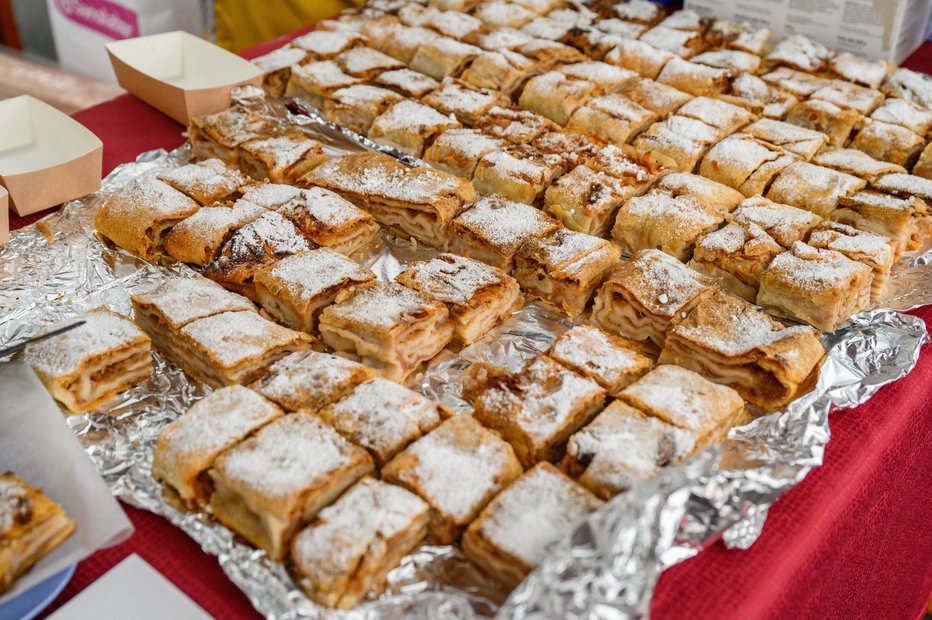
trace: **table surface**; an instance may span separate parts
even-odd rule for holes
[[[728,550],[719,542],[712,542],[697,556],[666,571],[658,583],[650,611],[653,619],[698,618],[870,618],[913,619],[921,616],[932,594],[932,502],[928,501],[932,457],[932,347],[925,347],[916,369],[904,379],[882,389],[871,401],[853,410],[832,412],[830,419],[832,436],[823,466],[812,471],[797,487],[783,495],[771,509],[760,539],[748,550]],[[52,612],[130,554],[136,552],[216,618],[258,618],[246,596],[226,578],[215,558],[206,554],[182,532],[152,513],[125,507],[137,531],[126,543],[100,552],[80,564],[73,580],[46,613]],[[96,133],[104,143],[104,174],[146,150],[175,148],[184,142],[181,125],[127,94],[74,115],[76,119]],[[904,65],[917,70],[932,69],[932,44],[923,45]],[[305,31],[301,31],[243,53],[249,57],[261,55]],[[19,228],[48,213],[20,218],[11,213],[11,228]],[[932,329],[932,305],[915,311]]]

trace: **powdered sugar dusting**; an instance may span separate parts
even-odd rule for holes
[[[231,367],[246,360],[264,355],[278,347],[297,345],[303,341],[298,333],[278,325],[261,317],[257,312],[226,312],[198,319],[181,328],[180,333],[200,345],[212,358],[225,367]]]
[[[322,248],[288,256],[275,263],[269,271],[269,275],[288,290],[294,300],[311,300],[335,287],[351,285],[375,280],[375,274],[365,267],[336,252]]]
[[[135,303],[154,306],[171,326],[178,327],[185,325],[196,319],[222,312],[233,311],[254,311],[255,307],[249,300],[225,289],[207,278],[197,277],[193,278],[170,278],[153,291],[133,296]]]
[[[439,307],[446,311],[443,306],[429,300],[419,293],[396,283],[379,282],[369,287],[355,289],[351,297],[326,308],[323,316],[333,320],[354,323],[376,328],[387,329],[413,321]]]
[[[341,357],[311,350],[305,350],[293,353],[277,361],[269,367],[266,375],[251,387],[263,395],[288,409],[316,409],[332,403],[356,382],[368,376],[369,372],[363,365]]]
[[[466,305],[483,289],[504,284],[505,276],[497,269],[475,260],[452,254],[442,254],[436,258],[412,264],[401,276],[408,285],[436,300],[455,305]]]
[[[456,220],[460,225],[480,233],[483,239],[498,248],[514,250],[529,238],[540,235],[556,226],[555,222],[539,210],[529,205],[514,202],[500,198],[482,197],[474,207],[459,215]]]

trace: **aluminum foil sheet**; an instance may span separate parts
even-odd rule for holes
[[[245,592],[256,609],[268,618],[431,619],[490,617],[619,619],[645,616],[656,579],[664,568],[696,554],[706,540],[722,537],[732,546],[747,547],[757,538],[770,505],[820,463],[829,438],[828,413],[832,407],[846,408],[865,402],[879,388],[911,371],[928,336],[923,321],[887,309],[860,313],[838,331],[823,338],[828,354],[815,389],[782,412],[767,415],[731,432],[725,444],[711,449],[614,499],[580,525],[571,537],[556,544],[545,562],[510,596],[481,574],[452,546],[422,546],[390,573],[386,594],[349,612],[335,612],[316,605],[301,593],[283,566],[268,560],[264,553],[245,544],[206,514],[181,512],[165,501],[151,474],[152,455],[159,430],[208,391],[155,353],[155,376],[108,403],[100,413],[67,418],[114,494],[125,502],[166,517],[217,559],[228,576]],[[102,305],[129,315],[129,294],[154,288],[168,277],[193,277],[193,269],[173,262],[155,266],[101,243],[93,233],[93,216],[108,196],[142,176],[186,163],[190,157],[189,146],[171,152],[151,151],[111,172],[97,193],[73,202],[36,225],[14,233],[6,246],[0,247],[0,347],[29,337],[50,323]],[[462,412],[470,408],[458,395],[459,378],[472,361],[482,360],[517,368],[525,360],[546,349],[572,323],[531,303],[480,341],[459,351],[445,350],[412,384],[424,393]],[[904,260],[894,281],[893,307],[900,309],[932,303],[932,253]],[[435,256],[436,251],[385,235],[360,258],[383,279],[393,279],[409,262]],[[396,153],[369,142],[307,110],[288,119],[325,143],[330,155],[368,148]],[[243,101],[280,119],[289,118],[283,106],[246,90]]]

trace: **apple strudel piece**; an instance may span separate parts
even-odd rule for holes
[[[429,40],[419,45],[409,64],[410,69],[423,73],[437,80],[441,80],[450,76],[455,77],[459,76],[472,60],[484,52],[481,48],[461,42],[449,37],[440,37]]]
[[[616,47],[606,53],[603,58],[604,62],[622,67],[635,72],[644,78],[656,79],[666,63],[676,56],[673,52],[662,50],[646,42],[631,38],[618,41]]]
[[[870,119],[895,124],[910,130],[921,136],[927,136],[932,129],[932,111],[904,99],[896,98],[888,98],[870,114]]]
[[[883,299],[896,252],[896,245],[893,239],[880,234],[860,230],[835,221],[826,220],[812,231],[807,242],[811,247],[837,251],[852,260],[868,265],[874,271],[871,283],[871,301],[875,303]]]
[[[721,279],[725,289],[738,296],[752,303],[756,300],[761,275],[776,255],[783,252],[784,248],[773,239],[766,231],[756,224],[741,224],[732,222],[720,229],[709,233],[697,240],[689,266],[704,274]]]
[[[806,162],[796,162],[786,167],[775,179],[767,193],[766,197],[774,201],[806,209],[822,217],[826,217],[837,207],[839,198],[850,195],[864,188],[867,184],[863,179],[835,170]]]
[[[585,164],[596,172],[600,172],[619,179],[628,184],[637,186],[640,190],[652,184],[660,177],[676,167],[676,163],[664,157],[656,157],[648,153],[642,153],[629,146],[619,146],[610,144],[603,147],[589,160]]]
[[[497,268],[472,259],[452,254],[443,254],[433,259],[414,263],[396,277],[397,282],[447,306],[453,326],[453,340],[467,346],[481,338],[497,324],[503,321],[523,305],[523,297],[517,282],[513,278]]]
[[[705,51],[691,59],[692,62],[722,69],[728,70],[736,74],[743,72],[754,74],[759,68],[761,60],[758,55],[738,50],[728,49],[717,49],[715,50]]]
[[[926,109],[932,109],[932,79],[926,74],[900,67],[896,69],[886,76],[881,88],[882,92],[889,97],[896,97],[905,99]]]
[[[291,545],[291,557],[297,582],[309,597],[320,604],[346,610],[351,609],[364,599],[367,593],[379,593],[384,587],[388,572],[400,563],[403,557],[412,551],[426,535],[430,507],[416,495],[402,488],[365,477],[353,486],[333,504],[323,509],[309,526],[297,533]]]
[[[278,208],[277,212],[289,219],[310,242],[345,255],[350,255],[372,241],[378,233],[379,228],[373,216],[332,191],[319,187],[311,187],[301,190],[299,196]]]
[[[296,253],[310,250],[312,247],[304,235],[285,217],[274,211],[268,211],[236,231],[223,247],[219,255],[204,267],[203,274],[227,288],[254,300],[256,295],[253,279],[255,275],[263,266]]]
[[[544,210],[559,220],[571,230],[601,237],[606,235],[611,228],[618,210],[625,202],[640,191],[639,187],[627,184],[622,180],[594,170],[586,165],[579,165],[570,172],[562,176],[545,191]]]
[[[491,25],[483,25],[480,29],[471,33],[465,37],[466,42],[476,45],[486,51],[495,52],[505,50],[513,50],[534,40],[533,36],[518,29]]]
[[[374,371],[356,362],[337,356],[308,349],[304,349],[285,356],[271,364],[265,373],[249,387],[288,411],[305,410],[315,412],[335,402],[350,392],[358,385],[375,377]]]
[[[315,414],[355,444],[368,450],[377,467],[382,467],[408,445],[440,424],[445,413],[440,406],[398,383],[381,378],[374,378],[358,385],[340,399],[318,410]]]
[[[686,93],[696,96],[711,96],[724,93],[728,90],[730,78],[733,77],[733,71],[696,63],[677,57],[675,57],[666,63],[657,78],[658,82],[678,89]]]
[[[594,236],[561,228],[546,236],[529,238],[521,247],[515,257],[514,276],[525,292],[555,310],[572,318],[582,313],[594,292],[610,269],[616,264],[620,256],[620,249],[614,244]]]
[[[354,77],[363,79],[368,81],[384,71],[393,70],[404,68],[405,64],[394,58],[370,47],[362,46],[357,46],[346,50],[334,57],[334,61],[344,73]]]
[[[722,136],[733,133],[744,127],[755,120],[755,116],[742,107],[714,98],[699,96],[686,103],[677,110],[676,115],[691,118],[702,122],[719,130]]]
[[[461,128],[444,130],[425,151],[423,155],[424,160],[445,171],[463,178],[468,179],[472,177],[476,166],[483,156],[493,151],[502,150],[509,144],[505,141],[489,135],[477,129]]]
[[[381,469],[382,480],[400,485],[416,493],[432,507],[429,529],[429,537],[438,544],[449,544],[455,541],[467,526],[496,494],[521,475],[522,469],[511,446],[491,430],[484,428],[472,415],[460,414],[454,416],[412,444]]]
[[[818,249],[801,242],[796,242],[790,250],[776,257],[762,276],[757,301],[759,305],[777,310],[826,332],[832,332],[855,313],[869,307],[872,276],[872,269],[867,265],[851,260],[842,254],[832,250]]]
[[[436,7],[443,10],[429,19],[426,25],[443,35],[462,41],[469,40],[482,29],[485,25],[483,21],[471,15],[461,12],[459,8],[453,7]]]
[[[710,294],[716,287],[715,280],[699,274],[671,256],[658,250],[642,250],[629,259],[624,260],[608,277],[596,295],[592,316],[593,322],[599,327],[609,332],[623,336],[659,350],[663,346],[665,335],[675,317],[683,315],[704,297]]]
[[[829,78],[784,67],[775,70],[761,76],[761,79],[777,88],[787,92],[801,100],[807,98],[819,89],[832,83]]]
[[[713,18],[709,17],[704,17],[697,12],[690,9],[684,9],[675,11],[666,16],[660,23],[661,26],[672,28],[684,31],[699,32],[704,33],[713,22]]]
[[[254,545],[265,550],[272,559],[280,561],[288,551],[288,544],[297,530],[360,478],[373,471],[373,462],[366,451],[348,442],[333,429],[305,411],[284,416],[266,425],[251,437],[220,455],[209,472],[215,488],[210,500],[210,509],[218,520]]]
[[[216,390],[194,404],[183,415],[166,425],[160,430],[152,464],[152,475],[171,489],[179,498],[183,506],[193,507],[207,503],[213,491],[212,481],[207,473],[221,453],[239,443],[249,435],[268,423],[282,416],[284,412],[278,407],[250,389],[236,385]]]
[[[923,232],[929,225],[922,223],[931,221],[928,207],[925,202],[916,197],[902,198],[877,191],[865,190],[839,200],[839,207],[830,215],[833,220],[863,230],[876,233],[893,239],[895,246],[895,261],[904,251],[920,249],[924,243]]]
[[[498,51],[486,52],[476,57],[466,70],[460,75],[463,81],[477,87],[501,91],[507,97],[515,97],[528,79],[540,71],[539,63],[515,51],[503,49]]]
[[[627,201],[619,210],[612,231],[612,236],[623,248],[632,253],[647,249],[658,249],[684,261],[691,256],[694,244],[699,236],[718,227],[724,220],[724,214],[720,211],[707,207],[698,199],[688,194],[679,194],[655,189]]]
[[[562,173],[588,161],[600,153],[603,148],[607,146],[606,142],[591,134],[578,130],[567,129],[558,131],[545,132],[533,141],[532,145],[550,158],[555,156],[559,158],[562,164]]]
[[[376,282],[370,286],[353,289],[346,298],[325,308],[320,316],[318,328],[325,343],[334,349],[358,356],[364,364],[375,369],[388,379],[402,381],[422,362],[433,358],[452,338],[453,328],[446,306],[397,283]]]
[[[460,214],[451,222],[449,250],[475,259],[509,272],[513,269],[515,256],[522,244],[529,239],[548,235],[560,228],[558,222],[539,210],[526,204],[513,202],[499,196],[482,197],[476,205]]]
[[[630,82],[638,78],[638,73],[612,64],[599,61],[589,60],[564,65],[558,68],[558,71],[572,78],[588,81],[596,85],[598,92],[607,94],[617,92]]]
[[[555,42],[565,40],[568,36],[571,30],[576,27],[575,22],[571,21],[558,19],[550,16],[538,17],[528,22],[521,27],[520,32],[529,36],[535,39],[545,40]]]
[[[657,25],[647,31],[640,36],[639,40],[663,51],[669,52],[675,55],[671,62],[679,58],[689,58],[701,52],[705,47],[701,33],[685,30],[681,30],[662,25]]]
[[[801,387],[818,367],[824,355],[817,331],[805,326],[784,326],[750,304],[724,292],[717,292],[699,303],[669,331],[658,364],[674,364],[692,370],[717,383],[731,387],[745,400],[768,410],[778,409],[797,397]]]
[[[506,105],[510,102],[504,94],[498,91],[485,88],[480,88],[461,80],[453,78],[445,78],[438,88],[424,96],[421,101],[447,116],[454,116],[467,127],[475,124],[480,116],[484,114],[493,107]]]
[[[618,20],[601,20],[594,26],[578,25],[570,29],[560,40],[578,49],[585,55],[598,61],[602,61],[607,53],[617,48],[619,44],[638,36],[647,30],[644,26]]]
[[[835,169],[844,173],[860,177],[869,182],[873,182],[884,174],[899,173],[905,173],[905,168],[897,164],[881,161],[872,157],[861,150],[837,148],[828,148],[817,154],[813,159],[813,163]]]
[[[208,159],[196,163],[188,164],[159,174],[155,177],[195,200],[202,205],[208,205],[232,199],[238,196],[241,187],[247,183],[247,178],[237,170],[229,168],[217,159]]]
[[[79,318],[85,323],[64,333],[30,344],[25,351],[25,359],[54,399],[61,403],[69,412],[80,413],[93,410],[123,391],[149,378],[153,371],[150,338],[130,320],[102,308],[82,314]]]
[[[768,142],[800,157],[805,160],[811,160],[828,142],[828,137],[817,131],[789,123],[767,118],[763,118],[746,127],[744,131],[755,138]]]
[[[597,328],[586,326],[576,326],[560,335],[547,353],[551,358],[599,384],[613,396],[650,370],[653,366],[653,360],[646,354],[643,346],[633,341],[603,331]]]
[[[546,556],[547,548],[557,541],[570,535],[574,529],[588,514],[601,506],[602,502],[587,490],[567,477],[549,463],[540,463],[520,477],[492,501],[469,527],[463,537],[462,547],[465,557],[485,572],[508,586],[517,586]]]
[[[927,179],[914,175],[902,173],[891,173],[882,176],[872,182],[873,188],[878,190],[887,192],[904,198],[917,197],[926,201],[932,201],[932,180]]]
[[[854,110],[863,115],[868,115],[883,102],[884,96],[880,91],[855,84],[849,81],[839,80],[832,80],[829,84],[822,87],[812,93],[811,98],[830,102],[842,108]]]
[[[711,46],[742,51],[760,56],[766,51],[772,32],[769,27],[756,28],[745,22],[739,23],[722,19],[716,19],[705,33],[705,39]]]
[[[744,199],[744,195],[735,189],[706,177],[688,173],[672,172],[659,178],[653,187],[677,195],[689,195],[696,199],[707,208],[723,212],[730,212]]]
[[[303,177],[298,183],[305,187],[319,187],[333,191],[351,202],[359,208],[368,209],[376,194],[385,192],[389,188],[400,183],[403,176],[408,168],[393,157],[379,152],[363,152],[344,155],[329,159]]]
[[[11,471],[0,474],[0,594],[7,592],[19,578],[71,536],[77,528],[75,522],[69,518],[62,507],[46,495],[43,491],[32,486]]]
[[[761,196],[755,196],[744,200],[735,208],[731,215],[731,221],[745,226],[753,224],[759,226],[778,243],[785,248],[791,247],[796,241],[800,241],[807,237],[810,231],[822,221],[821,217],[809,211],[788,205],[777,203]]]
[[[304,61],[307,57],[307,52],[299,48],[283,47],[250,61],[264,72],[262,88],[272,96],[279,97],[284,94],[291,72],[291,67]]]
[[[485,114],[481,116],[476,124],[476,128],[495,137],[517,144],[524,144],[529,143],[547,131],[559,130],[559,126],[543,116],[527,110],[497,106],[492,108]]]
[[[736,189],[744,195],[753,196],[765,191],[774,177],[791,162],[797,160],[795,156],[788,156],[784,150],[770,143],[743,133],[732,135],[712,146],[703,158],[699,167],[699,174],[717,182]]]
[[[311,105],[318,109],[323,109],[325,101],[330,95],[340,89],[354,85],[364,83],[364,79],[351,76],[343,72],[337,63],[332,60],[323,60],[294,66],[285,91],[286,96],[305,99]]]
[[[881,121],[869,120],[865,125],[855,136],[851,142],[850,147],[859,150],[876,159],[910,168],[916,163],[926,143],[924,138],[910,130],[901,126]]]
[[[930,142],[923,150],[918,159],[911,172],[913,175],[928,179],[932,179],[932,142]]]
[[[596,98],[576,110],[567,122],[567,128],[588,132],[616,145],[627,144],[659,119],[658,115],[622,95],[613,94]]]
[[[355,286],[364,285],[375,281],[375,273],[340,254],[325,248],[292,254],[261,269],[255,274],[254,281],[257,300],[266,312],[279,322],[290,328],[308,333],[316,333],[319,314],[323,308],[331,304],[345,291]]]
[[[268,210],[275,210],[292,200],[300,195],[300,189],[291,185],[267,183],[257,183],[245,186],[242,191],[242,197],[236,202],[239,204],[248,204]]]
[[[187,129],[187,137],[191,144],[194,158],[204,160],[214,158],[234,167],[238,164],[238,146],[247,140],[277,135],[280,131],[279,122],[240,106],[233,106],[218,113],[195,117],[190,120]]]
[[[473,184],[477,192],[488,195],[500,195],[512,200],[532,205],[542,204],[547,187],[566,169],[564,159],[558,155],[549,154],[531,145],[525,144],[513,144],[502,150],[489,152],[479,160],[473,175]]]
[[[640,151],[651,153],[654,157],[661,156],[676,162],[678,170],[682,172],[693,172],[711,145],[720,141],[726,135],[722,131],[701,121],[687,117],[675,115],[663,121],[654,124],[636,138],[633,143],[634,148]]]
[[[870,61],[866,58],[847,52],[839,52],[831,60],[829,64],[831,70],[845,80],[859,84],[874,89],[879,88],[888,74],[895,68],[894,64],[887,60]]]
[[[764,117],[779,120],[784,118],[789,110],[799,102],[797,96],[770,84],[759,77],[745,73],[736,76],[732,81],[730,94],[719,96],[738,105],[742,105]]]
[[[620,400],[666,423],[694,434],[696,450],[724,438],[731,426],[744,411],[745,403],[738,393],[730,387],[714,383],[692,370],[668,364],[661,364],[619,394]]]
[[[552,71],[533,77],[525,84],[519,99],[519,106],[543,116],[564,127],[574,111],[599,94],[598,87],[595,83],[582,79],[571,77],[559,71]]]
[[[151,177],[143,177],[128,187],[111,196],[96,214],[94,223],[96,231],[119,247],[147,261],[155,261],[163,254],[165,237],[174,225],[195,213],[200,207],[195,201],[163,182]]]
[[[310,138],[299,131],[291,131],[284,135],[267,138],[260,138],[247,141],[240,145],[239,166],[253,179],[259,181],[269,180],[273,183],[282,184],[293,184],[302,176],[326,159],[322,144],[318,141]]]
[[[429,76],[407,69],[401,69],[383,72],[372,81],[375,85],[391,90],[401,95],[418,99],[439,86],[439,82]]]
[[[834,55],[834,51],[821,43],[817,42],[802,34],[793,34],[778,42],[774,47],[764,58],[769,67],[788,66],[796,70],[813,73],[817,73],[827,70],[830,62]]]
[[[854,110],[843,109],[833,103],[816,99],[811,99],[799,103],[789,110],[785,119],[787,123],[793,124],[823,133],[828,137],[830,145],[840,147],[846,144],[851,134],[863,121],[863,116]]]
[[[366,37],[359,33],[342,30],[327,30],[317,29],[311,32],[296,38],[291,43],[292,47],[303,50],[313,58],[319,60],[331,59],[341,53],[355,46],[366,44]]]
[[[463,396],[474,408],[473,417],[487,427],[496,430],[510,444],[523,466],[530,467],[540,461],[558,459],[569,436],[590,421],[603,406],[606,392],[599,384],[583,377],[543,354],[532,359],[518,372],[512,373],[503,368],[475,362],[468,370],[463,385]]]
[[[537,17],[535,13],[517,3],[511,3],[504,0],[493,0],[481,3],[474,9],[473,14],[485,23],[492,25],[518,28]]]
[[[628,0],[627,2],[607,5],[609,6],[600,5],[600,8],[610,11],[610,14],[618,18],[637,23],[648,25],[653,25],[659,22],[664,16],[664,11],[662,7],[653,2],[645,0]]]
[[[183,262],[203,266],[215,259],[223,246],[238,229],[256,219],[267,211],[263,208],[248,202],[238,201],[232,206],[211,206],[203,207],[189,217],[176,224],[164,238],[164,250],[169,256]]]
[[[410,63],[420,46],[441,36],[435,31],[422,26],[407,26],[396,21],[391,23],[380,23],[381,18],[368,22],[364,32],[369,37],[372,47],[406,64]],[[428,79],[433,79],[421,73],[411,71]],[[383,19],[396,19],[391,16]],[[397,71],[409,71],[406,69],[401,69]]]
[[[394,104],[373,121],[368,133],[370,139],[380,144],[398,149],[413,156],[420,157],[429,143],[445,129],[462,127],[452,115],[446,115],[427,105],[411,100],[404,99]]]
[[[607,500],[654,476],[661,468],[682,461],[694,452],[696,437],[692,432],[671,425],[657,417],[648,416],[639,410],[619,400],[615,400],[590,423],[570,437],[561,469],[601,499]]]

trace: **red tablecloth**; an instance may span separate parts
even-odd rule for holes
[[[822,465],[773,506],[761,537],[749,551],[730,551],[719,543],[661,575],[650,612],[655,619],[704,618],[829,618],[912,619],[920,617],[932,594],[932,504],[929,500],[932,455],[932,353],[927,346],[916,369],[905,379],[882,390],[865,406],[831,415],[832,438]],[[226,578],[215,559],[203,553],[184,533],[150,513],[126,508],[137,529],[135,535],[122,545],[100,552],[80,564],[73,579],[49,610],[53,611],[131,553],[138,553],[216,618],[257,618],[247,598]],[[75,115],[104,142],[104,173],[148,149],[176,147],[183,142],[181,126],[133,97],[123,96]],[[932,68],[932,45],[925,45],[906,65],[923,71]],[[14,229],[39,218],[40,214],[27,218],[10,217]],[[932,306],[915,312],[932,328]],[[277,41],[253,50],[252,55],[262,54],[283,42]]]

